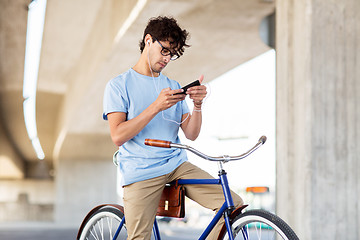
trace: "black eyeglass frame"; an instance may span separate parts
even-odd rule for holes
[[[165,47],[155,38],[154,39],[155,41],[159,43],[159,44],[162,48],[160,52],[163,56],[169,56],[170,54],[170,60],[174,61],[175,60],[179,58],[180,56],[177,52],[173,53],[170,49]]]

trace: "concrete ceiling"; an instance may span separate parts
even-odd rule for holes
[[[229,70],[270,49],[259,38],[259,26],[262,19],[274,12],[275,5],[273,1],[255,0],[160,0],[137,1],[145,4],[124,35],[120,39],[118,33],[138,2],[131,0],[110,0],[104,1],[90,0],[64,0],[60,1],[48,0],[39,73],[36,110],[38,134],[46,156],[45,161],[55,164],[63,158],[69,159],[92,158],[109,158],[116,148],[110,139],[107,123],[101,119],[103,90],[108,80],[133,66],[139,57],[138,43],[149,18],[158,15],[171,15],[178,19],[179,24],[191,33],[190,46],[180,59],[170,64],[164,72],[168,76],[179,81],[182,85],[196,79],[200,74],[204,74],[206,81],[210,81]],[[0,111],[0,169],[8,169],[0,173],[0,177],[21,178],[26,176],[26,167],[33,161],[38,161],[27,135],[23,118],[22,93],[28,0],[0,0]]]

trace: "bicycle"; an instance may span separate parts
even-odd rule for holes
[[[218,212],[211,221],[199,238],[199,240],[205,239],[222,216],[224,216],[225,222],[219,234],[218,239],[242,239],[246,240],[255,239],[274,239],[295,240],[299,239],[295,233],[286,222],[274,214],[262,209],[243,211],[248,205],[245,205],[234,209],[233,201],[231,196],[226,172],[223,167],[223,163],[242,159],[248,156],[265,143],[266,137],[262,136],[256,145],[246,152],[238,156],[230,156],[226,155],[218,157],[214,157],[208,156],[189,146],[160,140],[146,139],[144,144],[156,147],[175,148],[179,148],[187,150],[207,160],[217,162],[219,170],[219,178],[213,179],[179,179],[177,184],[219,184],[222,186],[225,199],[224,203]],[[127,239],[126,226],[123,206],[115,204],[104,204],[96,207],[87,214],[79,229],[77,238],[78,240],[99,239]],[[155,240],[161,240],[159,228],[156,218],[153,227],[153,236]]]

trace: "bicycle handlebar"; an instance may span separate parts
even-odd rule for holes
[[[189,146],[181,144],[173,143],[169,141],[160,140],[152,139],[145,139],[145,145],[156,147],[171,148],[178,148],[188,150],[201,157],[208,160],[213,161],[220,161],[225,162],[243,159],[244,158],[248,156],[253,152],[256,150],[265,143],[267,139],[266,136],[261,136],[263,137],[260,137],[257,144],[249,150],[246,152],[240,155],[236,156],[230,156],[226,155],[219,157],[212,157],[202,153],[199,151]]]

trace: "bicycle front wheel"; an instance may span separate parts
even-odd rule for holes
[[[89,217],[81,230],[80,235],[80,240],[90,240],[109,239],[113,239],[124,216],[123,212],[119,210],[119,209],[109,205],[107,205],[102,207],[97,210]],[[127,239],[127,234],[125,224],[121,230],[117,238],[118,240]]]
[[[268,240],[276,239],[291,240],[297,240],[299,239],[291,228],[282,219],[275,215],[269,212],[262,210],[249,210],[249,211],[242,213],[238,215],[233,219],[231,224],[235,240],[253,240],[257,239]],[[227,231],[221,239],[229,239]]]

